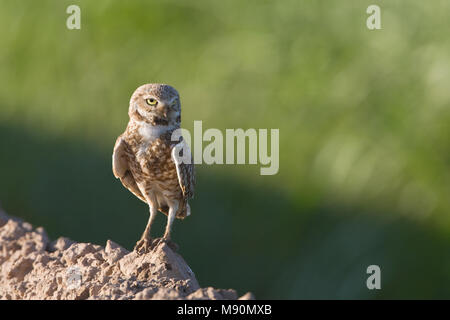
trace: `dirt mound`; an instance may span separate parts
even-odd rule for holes
[[[195,275],[180,255],[172,250],[167,244],[160,242],[150,253],[139,255],[135,252],[130,252],[112,241],[108,240],[105,247],[89,243],[78,243],[62,237],[51,243],[43,227],[35,229],[28,223],[16,218],[7,216],[0,208],[0,299],[238,299],[237,291],[229,289],[200,288]],[[253,299],[252,295],[248,293],[239,299]]]

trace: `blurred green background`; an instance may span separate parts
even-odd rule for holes
[[[180,246],[180,252],[193,269],[202,285],[237,289],[240,294],[251,291],[259,298],[368,298],[450,298],[450,72],[449,1],[392,0],[388,1],[356,0],[336,1],[276,0],[226,1],[24,1],[0,0],[0,201],[8,213],[45,227],[52,239],[61,236],[103,244],[109,238],[131,249],[143,231],[148,218],[148,208],[114,179],[111,170],[111,156],[115,139],[126,128],[128,101],[135,88],[144,83],[161,82],[172,84],[181,94],[184,128],[192,130],[194,120],[203,120],[203,128],[280,128],[280,170],[276,176],[259,176],[259,165],[197,165],[198,181],[191,217],[174,225],[174,239]],[[382,290],[368,291],[366,268],[373,263],[382,267]],[[72,3],[81,6],[81,30],[66,29],[66,7]],[[382,30],[366,29],[366,8],[373,3],[380,5]],[[161,235],[166,219],[160,214],[153,235]]]

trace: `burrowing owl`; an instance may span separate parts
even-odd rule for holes
[[[193,197],[195,180],[194,166],[190,152],[182,137],[177,141],[172,141],[172,133],[180,127],[181,117],[181,106],[178,92],[171,86],[163,84],[146,84],[136,89],[130,100],[129,107],[129,121],[125,132],[119,136],[115,144],[113,155],[113,172],[116,178],[119,178],[124,186],[140,199],[149,205],[150,215],[147,225],[140,241],[137,242],[135,249],[147,251],[151,248],[152,240],[150,234],[150,230],[158,210],[167,215],[168,219],[163,240],[169,240],[173,221],[175,217],[182,219],[191,214],[188,199]],[[177,154],[180,149],[189,152],[190,161],[182,162]]]

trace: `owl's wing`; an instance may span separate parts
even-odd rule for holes
[[[119,136],[115,144],[112,158],[112,162],[113,172],[115,177],[120,179],[123,185],[136,196],[143,201],[146,202],[146,201],[139,189],[133,176],[129,169],[128,158],[126,154],[126,151],[128,147],[127,143],[122,139],[122,136]]]
[[[178,177],[179,184],[182,191],[185,199],[194,197],[195,179],[195,170],[193,158],[188,145],[183,139],[182,141],[175,145],[172,150],[171,155],[172,159],[175,164]],[[182,150],[188,154],[179,155],[181,150]],[[183,159],[190,159],[190,161],[183,161]]]

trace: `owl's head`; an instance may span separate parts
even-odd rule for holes
[[[143,121],[153,125],[167,126],[174,127],[179,127],[181,122],[181,108],[179,95],[176,89],[166,84],[146,84],[137,88],[130,99],[129,112],[130,119],[138,121]]]

